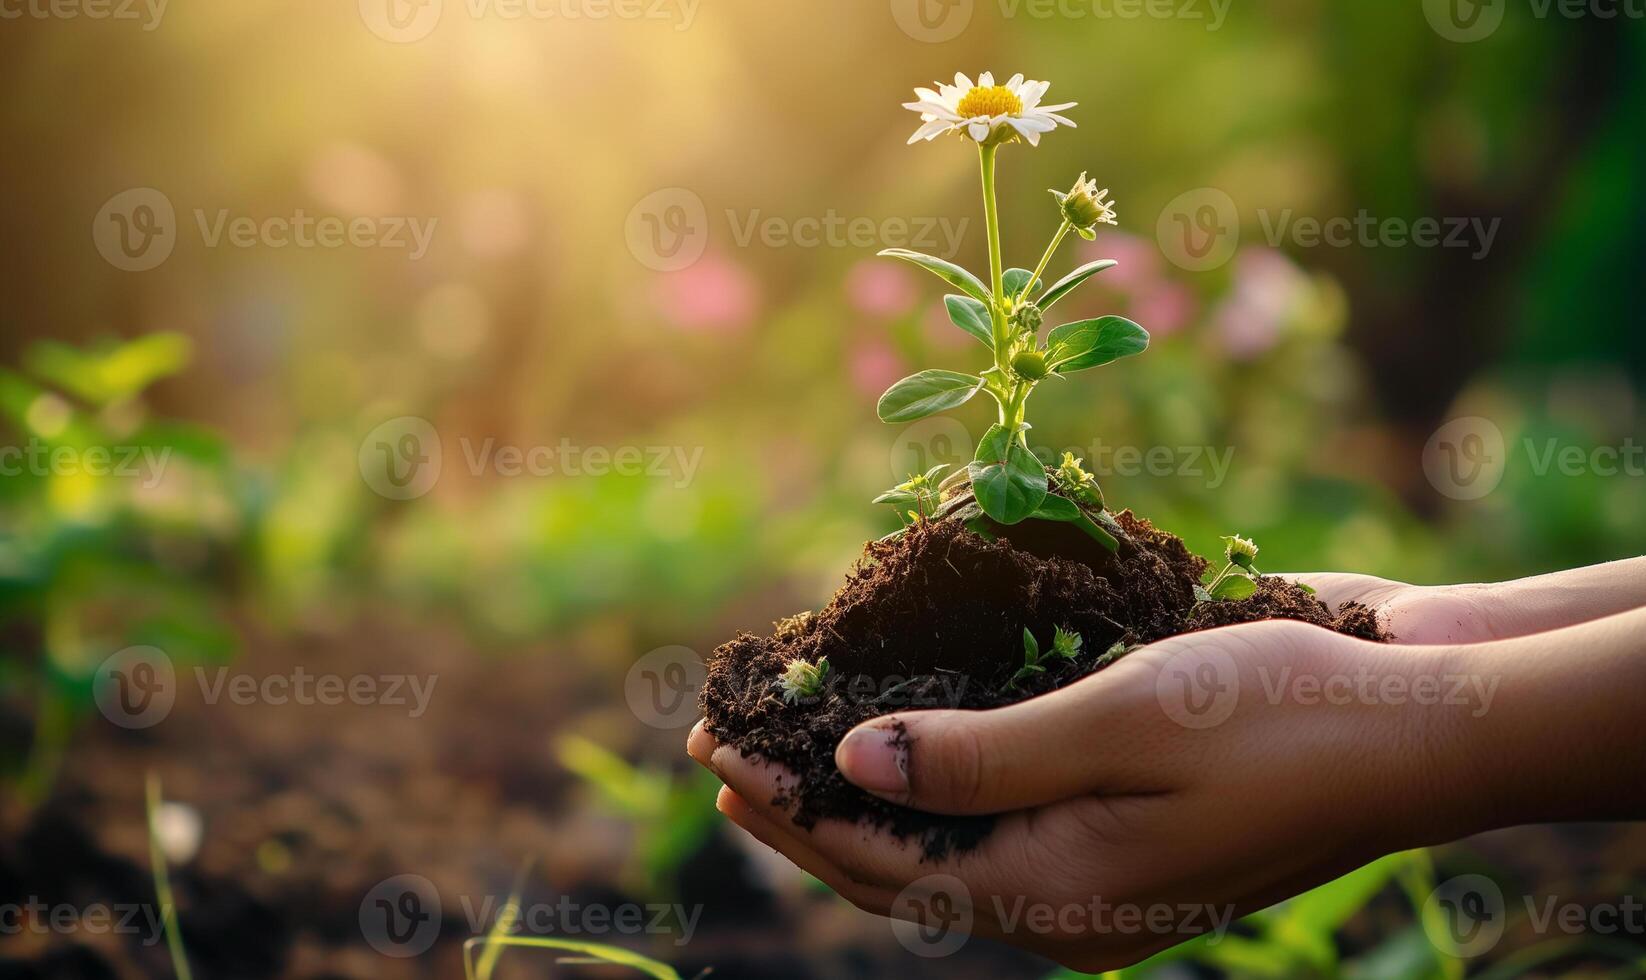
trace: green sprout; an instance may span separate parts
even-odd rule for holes
[[[887,249],[878,254],[910,262],[938,276],[960,292],[944,297],[951,321],[990,351],[992,364],[977,374],[928,369],[894,383],[879,400],[877,411],[882,422],[902,424],[960,406],[982,391],[998,404],[998,421],[982,436],[968,469],[972,493],[983,514],[1001,525],[1014,525],[1030,518],[1075,522],[1112,551],[1119,547],[1115,537],[1083,518],[1078,507],[1064,507],[1071,499],[1052,492],[1048,470],[1028,449],[1026,407],[1033,390],[1045,381],[1103,365],[1145,351],[1150,337],[1141,326],[1117,315],[1079,320],[1052,327],[1042,340],[1040,330],[1044,317],[1055,304],[1092,276],[1117,264],[1108,258],[1084,264],[1046,288],[1041,277],[1069,230],[1089,239],[1098,224],[1115,224],[1114,204],[1083,174],[1068,193],[1055,191],[1060,224],[1034,271],[1002,268],[1001,239],[995,192],[996,155],[1001,146],[1015,141],[1007,129],[978,138],[989,257],[989,283],[954,263],[907,249]],[[908,105],[931,120],[916,138],[946,130],[943,116],[930,101]]]
[[[796,658],[788,662],[784,672],[777,682],[786,703],[795,704],[802,700],[816,697],[821,691],[830,670],[828,659],[825,657],[814,665],[800,658]]]
[[[1252,540],[1236,535],[1222,537],[1225,544],[1225,565],[1205,586],[1196,586],[1195,592],[1198,602],[1246,599],[1256,591],[1256,580],[1261,574],[1254,564],[1260,549]]]
[[[876,497],[872,503],[892,505],[902,519],[906,513],[914,521],[924,520],[936,511],[940,499],[936,479],[941,472],[948,468],[948,464],[937,464],[922,474],[912,474],[909,479]]]
[[[1045,663],[1055,658],[1073,660],[1078,656],[1083,645],[1083,638],[1078,634],[1060,627],[1056,627],[1051,648],[1043,652],[1031,631],[1026,626],[1023,631],[1024,665],[1016,672],[1008,683],[1008,687],[1016,687],[1019,683],[1036,674],[1045,672]]]

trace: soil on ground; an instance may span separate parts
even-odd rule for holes
[[[1370,641],[1389,640],[1370,608],[1348,602],[1335,614],[1302,587],[1276,577],[1262,577],[1249,599],[1196,604],[1195,588],[1208,566],[1180,540],[1126,511],[1115,516],[1134,543],[1098,568],[1080,561],[1019,551],[1005,536],[990,540],[953,521],[920,522],[896,538],[870,543],[840,589],[822,610],[781,621],[770,638],[743,633],[716,650],[700,701],[710,733],[745,753],[782,765],[792,774],[778,802],[791,806],[797,823],[808,827],[825,818],[867,822],[902,838],[918,838],[928,858],[972,848],[989,832],[991,819],[939,817],[891,804],[848,784],[834,766],[834,748],[847,731],[870,718],[910,708],[986,709],[1012,703],[1067,685],[1108,665],[1126,649],[1196,630],[1273,618],[1296,619]],[[1046,671],[1012,683],[1023,662],[1023,630],[1030,629],[1041,649],[1049,651],[1057,626],[1080,634],[1083,649],[1077,658],[1043,661]],[[777,679],[792,659],[829,663],[828,682],[820,695],[789,705],[779,693]]]

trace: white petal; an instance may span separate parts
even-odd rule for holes
[[[929,141],[942,134],[951,131],[954,127],[954,123],[944,120],[934,120],[927,123],[919,128],[908,140],[908,145],[923,140]]]
[[[979,86],[986,88],[993,87],[995,83],[992,72],[985,71],[979,78]]]
[[[920,101],[939,103],[943,103],[943,98],[939,93],[924,87],[916,87],[914,90]]]
[[[1049,82],[1029,81],[1022,88],[1019,95],[1026,109],[1036,108],[1049,87]]]
[[[1013,117],[1007,120],[1021,132],[1027,132],[1031,130],[1039,132],[1048,132],[1056,128],[1056,124],[1048,119],[1033,115],[1027,115],[1019,117]]]
[[[1021,73],[1016,73],[1010,78],[1006,84],[1007,87],[1016,93],[1024,83],[1024,75]]]
[[[924,102],[904,103],[903,107],[910,110],[919,112],[936,117],[943,117],[958,118],[951,108],[940,103]]]
[[[1078,102],[1070,102],[1068,103],[1044,106],[1035,106],[1039,111],[1046,112],[1055,112],[1072,108],[1077,106]]]
[[[975,87],[969,77],[962,73],[957,72],[955,76],[955,86],[965,92]]]
[[[1009,120],[1014,129],[1024,137],[1031,146],[1037,146],[1041,131],[1029,125],[1027,120],[1015,118]]]
[[[987,119],[980,117],[971,121],[968,125],[968,131],[971,138],[979,143],[987,139],[992,129]]]

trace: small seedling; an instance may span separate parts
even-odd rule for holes
[[[905,516],[916,522],[926,519],[936,511],[940,499],[937,478],[942,471],[948,468],[948,464],[937,464],[922,474],[912,474],[909,479],[876,497],[872,503],[893,505],[901,520]]]
[[[1078,634],[1060,627],[1056,627],[1051,648],[1043,653],[1038,642],[1026,626],[1023,632],[1024,664],[1013,676],[1008,685],[1014,688],[1022,681],[1036,674],[1045,672],[1045,663],[1055,658],[1073,660],[1078,656],[1083,645],[1083,638]]]
[[[784,672],[777,682],[786,703],[793,704],[816,697],[821,692],[830,670],[828,659],[825,657],[814,665],[800,658],[796,658],[788,662]]]
[[[1236,600],[1250,597],[1256,590],[1256,580],[1261,574],[1254,564],[1260,549],[1252,540],[1235,535],[1222,537],[1225,544],[1225,565],[1206,586],[1196,586],[1195,593],[1198,602]]]
[[[1142,327],[1118,315],[1079,320],[1052,327],[1042,341],[1039,330],[1053,305],[1097,273],[1117,264],[1107,259],[1086,263],[1046,288],[1041,277],[1069,230],[1091,240],[1099,224],[1117,224],[1113,202],[1083,173],[1068,192],[1054,191],[1060,223],[1035,270],[1003,269],[999,218],[996,203],[996,160],[999,147],[1021,140],[1037,146],[1041,135],[1071,121],[1056,113],[1073,105],[1040,106],[1048,84],[1014,76],[1001,86],[986,72],[977,83],[958,73],[953,84],[915,90],[919,100],[904,106],[921,114],[923,124],[910,143],[953,133],[978,145],[989,255],[989,283],[954,263],[907,249],[888,249],[879,254],[919,265],[961,291],[944,297],[951,321],[990,351],[992,364],[977,374],[928,369],[896,382],[879,400],[878,415],[886,423],[906,423],[965,404],[981,390],[999,406],[998,421],[985,432],[967,469],[980,511],[999,524],[1012,525],[1031,518],[1077,522],[1113,552],[1119,542],[1087,521],[1068,498],[1051,495],[1049,470],[1027,448],[1026,404],[1034,389],[1044,381],[1109,363],[1145,351],[1150,337]],[[1058,491],[1067,492],[1059,476]]]

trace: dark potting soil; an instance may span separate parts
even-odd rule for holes
[[[870,543],[842,587],[821,611],[784,619],[768,639],[745,633],[715,650],[700,701],[710,733],[746,754],[781,764],[794,775],[781,792],[797,823],[808,828],[823,819],[865,820],[901,838],[917,837],[929,858],[972,848],[990,831],[992,819],[939,817],[891,804],[848,784],[834,766],[834,750],[845,733],[864,720],[911,707],[985,709],[1012,703],[1067,685],[1108,665],[1114,645],[1134,646],[1201,629],[1272,618],[1296,619],[1367,640],[1388,640],[1371,609],[1349,602],[1335,616],[1305,589],[1277,577],[1263,577],[1251,598],[1196,605],[1194,589],[1208,566],[1176,537],[1125,511],[1115,516],[1135,544],[1099,571],[1084,562],[1018,551],[1005,536],[991,541],[954,521],[922,522],[895,539]],[[1023,662],[1023,629],[1030,628],[1042,650],[1049,650],[1057,626],[1082,636],[1082,653],[1074,660],[1046,660],[1046,671],[1012,686],[1011,679]],[[793,705],[784,702],[775,682],[794,658],[831,664],[823,693]]]

